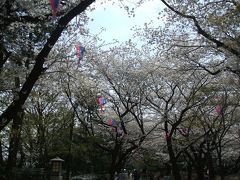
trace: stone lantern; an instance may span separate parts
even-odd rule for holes
[[[50,160],[51,164],[51,176],[50,180],[62,180],[62,164],[64,161],[64,160],[58,157],[55,158]]]

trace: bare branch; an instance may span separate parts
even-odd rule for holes
[[[165,0],[161,0],[168,8],[177,14],[185,18],[190,19],[194,22],[195,27],[196,27],[199,34],[200,34],[212,42],[216,44],[217,47],[221,47],[225,49],[235,55],[239,58],[240,58],[240,52],[237,50],[229,46],[218,40],[204,30],[200,25],[195,16],[187,15],[177,10],[168,4]]]

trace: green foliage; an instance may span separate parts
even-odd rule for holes
[[[102,150],[98,148],[95,144],[96,138],[94,137],[86,137],[76,136],[76,134],[75,133],[74,137],[71,151],[69,152],[67,140],[65,135],[65,139],[61,137],[61,141],[66,143],[59,144],[49,151],[49,158],[57,157],[58,156],[65,160],[64,164],[64,168],[67,168],[70,163],[72,171],[74,175],[81,174],[92,173],[90,172],[100,173],[107,172],[109,168],[110,161],[111,159],[109,154],[107,154]],[[71,160],[68,160],[70,156]]]

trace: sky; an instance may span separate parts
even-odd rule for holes
[[[107,42],[112,42],[114,38],[121,42],[126,41],[130,39],[133,33],[130,29],[135,25],[143,27],[145,22],[153,21],[156,25],[161,23],[159,19],[157,19],[158,13],[164,8],[160,0],[150,0],[139,7],[135,9],[135,17],[130,17],[125,9],[120,7],[116,2],[113,6],[112,2],[102,3],[104,4],[98,3],[95,4],[96,8],[94,11],[88,13],[89,17],[93,19],[93,21],[89,22],[88,28],[89,26],[90,33],[95,34],[101,32],[101,28],[104,28],[106,30],[100,34],[100,38]],[[127,1],[131,6],[131,8],[134,7],[134,4]],[[136,2],[136,0],[132,0],[132,2]]]

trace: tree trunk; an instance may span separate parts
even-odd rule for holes
[[[66,180],[72,179],[71,178],[71,173],[72,169],[71,165],[72,161],[72,144],[73,136],[74,120],[74,113],[73,111],[71,118],[72,118],[71,122],[69,126],[69,140],[68,155],[67,160],[66,164],[67,162],[66,176]]]
[[[22,145],[20,142],[20,149],[19,147],[20,154],[20,158],[18,166],[20,168],[22,168],[24,164],[25,158],[25,154],[22,147]]]
[[[46,141],[45,136],[45,128],[42,122],[42,117],[40,117],[39,121],[41,121],[41,124],[39,125],[38,132],[39,133],[38,136],[39,152],[39,160],[38,167],[42,168],[43,166],[44,168],[45,162],[45,156],[44,158],[45,146]]]
[[[205,168],[204,170],[206,160],[205,155],[202,149],[202,147],[204,143],[203,141],[200,145],[200,148],[199,146],[198,151],[192,146],[190,146],[190,149],[192,153],[194,158],[191,157],[189,153],[187,153],[188,156],[197,174],[197,179],[199,180],[203,180],[205,179],[204,175],[205,177]]]
[[[225,175],[225,171],[222,160],[222,153],[221,142],[219,142],[218,151],[217,150],[219,165],[219,171],[221,172],[219,172],[221,179],[222,180],[224,180]]]
[[[23,117],[24,112],[22,108],[20,109],[18,109],[18,113],[13,117],[13,121],[12,128],[10,133],[10,137],[9,150],[7,163],[6,168],[6,174],[7,180],[11,180],[13,176],[12,175],[12,171],[15,166],[16,168],[17,153],[19,149],[20,137],[21,133],[21,129]],[[20,87],[20,79],[19,77],[15,77],[15,89],[13,89],[14,99],[16,99],[18,98],[18,94]]]
[[[109,173],[110,173],[110,180],[114,180],[115,178],[115,174],[116,172],[119,173],[122,167],[122,159],[120,154],[121,152],[121,143],[117,142],[116,142],[114,150],[112,152],[112,158],[111,165]]]
[[[115,178],[115,171],[110,171],[110,175],[109,180],[114,180]]]
[[[177,164],[176,159],[172,159],[171,161],[172,167],[172,172],[175,179],[180,180],[181,180],[181,177],[179,169]]]
[[[109,171],[110,177],[109,176],[110,179],[108,180],[114,180],[115,178],[116,173],[120,173],[119,172],[116,161],[112,161],[111,166]]]
[[[213,164],[212,157],[210,154],[209,159],[208,167],[209,171],[209,180],[213,180],[215,177],[214,169]]]
[[[225,178],[225,174],[224,170],[225,170],[222,164],[219,165],[220,170],[220,174],[221,180],[224,180]]]
[[[8,53],[4,46],[3,37],[4,36],[0,35],[0,74],[2,71],[3,65],[5,64],[7,60],[10,56],[11,54],[9,51]]]
[[[208,141],[207,145],[208,153],[207,158],[208,156],[208,169],[209,171],[208,175],[209,179],[208,177],[209,180],[213,180],[215,176],[213,164],[213,161],[210,149],[210,144]]]
[[[15,166],[16,168],[17,153],[19,148],[20,138],[21,130],[23,115],[23,110],[21,110],[17,115],[13,120],[12,129],[10,134],[10,138],[9,151],[7,163],[6,167],[6,171],[5,171],[7,176],[7,180],[11,180],[13,176],[12,175],[12,171]]]
[[[0,166],[3,166],[3,155],[2,152],[3,154],[2,147],[2,138],[0,136]]]
[[[172,171],[173,175],[176,180],[181,180],[181,177],[179,168],[177,164],[177,159],[176,159],[172,145],[171,137],[166,137],[167,141],[167,146],[170,159],[170,160],[172,167]]]
[[[118,171],[117,166],[117,153],[114,152],[112,155],[112,160],[109,172],[110,176],[110,180],[114,180],[115,178],[115,173]]]
[[[204,167],[202,167],[201,165],[196,167],[196,171],[198,179],[199,180],[204,180],[205,179],[204,176]]]
[[[187,180],[192,180],[192,167],[191,163],[187,163]]]
[[[205,161],[205,158],[200,157],[202,156],[200,153],[198,158],[196,155],[194,161],[196,161],[192,163],[194,163],[195,170],[196,169],[197,176],[198,178],[196,179],[200,180],[204,180],[205,179],[204,175],[205,175],[204,167],[205,163],[204,165]]]

